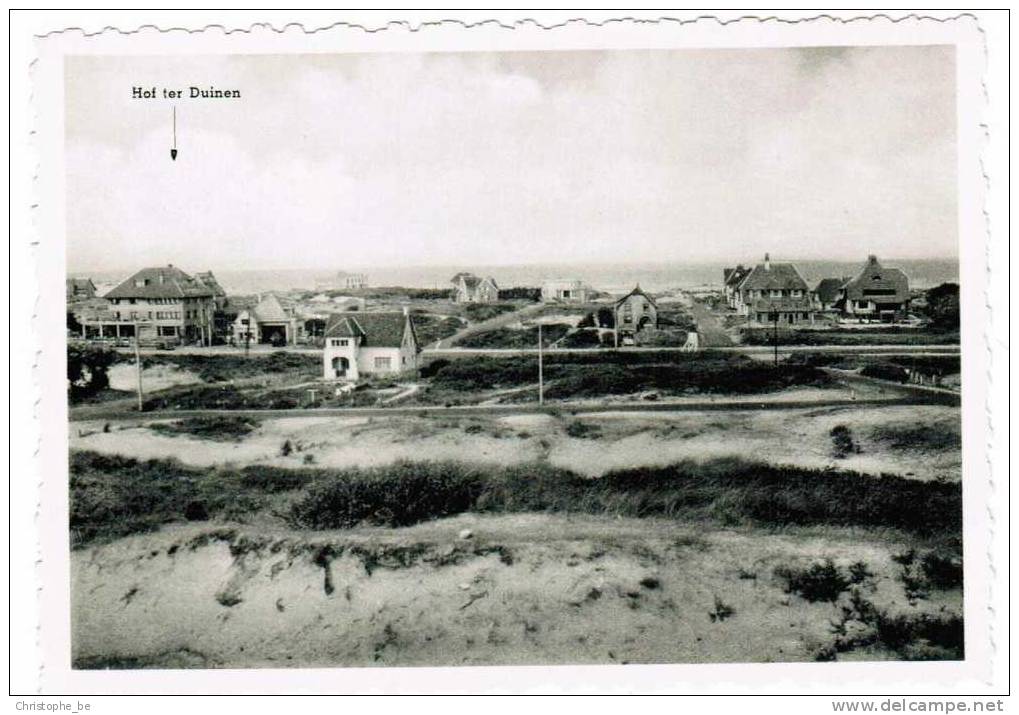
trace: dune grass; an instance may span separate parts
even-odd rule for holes
[[[961,529],[961,489],[959,484],[923,482],[890,475],[871,477],[853,472],[776,466],[729,458],[698,462],[687,460],[664,467],[619,470],[594,480],[544,463],[497,467],[458,462],[402,462],[374,468],[323,469],[313,468],[292,469],[254,465],[242,469],[188,468],[171,459],[142,461],[87,452],[72,452],[70,480],[72,544],[76,546],[152,529],[169,522],[213,518],[243,521],[269,508],[272,495],[287,493],[289,505],[279,515],[293,527],[312,529],[348,528],[361,524],[400,527],[466,512],[494,513],[553,512],[706,520],[726,525],[873,527],[894,529],[923,536],[958,534]]]

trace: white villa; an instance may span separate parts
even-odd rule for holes
[[[406,308],[402,312],[367,312],[337,313],[330,316],[324,332],[323,375],[325,379],[354,381],[365,375],[403,373],[417,370],[419,347],[411,318]]]

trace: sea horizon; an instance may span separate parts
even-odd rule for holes
[[[481,276],[492,276],[501,288],[525,286],[538,287],[544,280],[556,278],[573,278],[581,280],[593,288],[611,293],[627,291],[637,285],[649,291],[721,286],[723,269],[740,264],[752,266],[759,261],[662,262],[658,263],[637,262],[612,264],[579,262],[496,265],[465,264],[461,265],[353,266],[325,268],[210,269],[228,294],[241,295],[273,291],[317,290],[343,273],[364,273],[367,287],[400,287],[424,289],[449,288],[452,276],[461,271],[469,271]],[[946,282],[958,282],[959,266],[956,258],[892,259],[881,260],[883,266],[902,269],[909,278],[911,287],[925,289]],[[851,277],[863,269],[864,261],[796,260],[778,256],[773,261],[794,263],[809,286],[813,287],[823,278]],[[134,272],[129,269],[69,272],[68,277],[89,277],[100,287],[116,285]],[[179,266],[188,273],[209,270],[205,266]]]

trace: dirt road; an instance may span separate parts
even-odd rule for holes
[[[700,338],[700,349],[711,348],[728,347],[733,346],[733,342],[724,328],[718,315],[699,302],[690,300],[689,309],[697,325],[697,331]]]

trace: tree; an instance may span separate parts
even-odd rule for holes
[[[75,403],[97,394],[109,386],[108,368],[117,361],[117,355],[114,351],[104,348],[90,345],[70,344],[67,349],[68,381],[68,393],[70,402]]]
[[[935,327],[945,329],[959,329],[960,319],[959,285],[955,283],[944,283],[927,291],[927,314]]]

